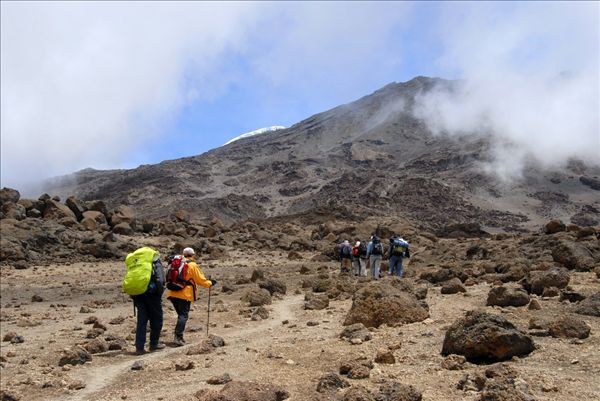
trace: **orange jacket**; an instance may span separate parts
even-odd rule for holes
[[[197,290],[193,287],[201,286],[205,288],[210,288],[212,284],[211,280],[206,279],[201,269],[193,259],[186,259],[188,266],[187,273],[183,278],[188,281],[190,281],[196,285],[192,286],[188,285],[183,289],[178,291],[168,290],[167,294],[167,298],[178,298],[193,302],[197,299]],[[196,299],[194,299],[194,295],[196,292]]]

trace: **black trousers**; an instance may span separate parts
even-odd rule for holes
[[[150,347],[155,347],[158,343],[163,324],[162,294],[156,293],[146,293],[132,297],[137,310],[137,320],[135,346],[137,351],[143,351],[146,340],[147,323],[150,322]]]
[[[175,328],[175,336],[179,338],[183,338],[183,335],[187,321],[188,320],[191,303],[190,301],[185,300],[177,298],[170,298],[171,301],[178,316],[177,321]]]

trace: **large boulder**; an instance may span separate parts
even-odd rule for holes
[[[66,205],[52,199],[46,201],[46,205],[42,216],[46,219],[59,220],[64,219],[68,219],[76,221],[76,216]]]
[[[464,355],[472,363],[486,363],[506,360],[516,356],[525,356],[532,352],[535,347],[532,338],[517,328],[510,322],[501,316],[479,311],[469,311],[465,317],[455,322],[447,331],[443,342],[442,355],[446,356],[452,354]]]
[[[585,242],[576,242],[568,240],[561,240],[553,247],[552,252],[553,260],[571,270],[584,271],[589,271],[599,264],[598,255],[595,259],[593,252],[587,247]]]
[[[3,205],[5,203],[17,203],[20,198],[20,192],[12,188],[4,187],[0,190],[0,205]]]
[[[566,226],[561,220],[555,219],[556,220],[552,220],[545,225],[545,229],[544,229],[546,234],[554,234],[559,232],[566,231]]]
[[[112,232],[116,234],[127,235],[133,235],[134,232],[132,228],[128,223],[123,222],[118,224],[117,224],[113,227]]]
[[[491,289],[488,294],[486,305],[491,306],[499,306],[503,307],[508,306],[524,306],[528,304],[530,299],[529,294],[524,290],[520,288],[515,288],[503,286],[499,286]]]
[[[80,201],[80,200],[73,196],[71,196],[65,201],[65,205],[73,212],[79,222],[83,219],[83,214],[87,209],[87,208],[84,203]]]
[[[542,295],[545,288],[551,287],[555,287],[559,289],[565,288],[568,284],[570,280],[570,274],[565,268],[552,268],[548,270],[531,271],[529,279],[525,284],[526,289],[531,293]]]
[[[310,292],[305,295],[304,309],[309,310],[319,310],[327,308],[329,305],[329,298],[327,294]]]
[[[250,289],[245,293],[241,299],[242,301],[246,302],[251,306],[258,306],[267,305],[272,303],[271,294],[265,289]]]
[[[75,346],[70,349],[64,350],[62,355],[59,361],[59,366],[63,366],[68,364],[72,365],[76,365],[83,364],[87,362],[92,360],[91,354],[84,348],[80,346]]]
[[[272,296],[275,293],[280,293],[281,295],[285,295],[287,291],[286,285],[283,281],[269,278],[259,282],[258,284],[260,288],[267,289]]]
[[[238,381],[231,381],[225,385],[221,390],[200,390],[194,396],[200,401],[238,401],[242,400],[247,401],[282,401],[289,398],[289,393],[281,386],[268,383],[262,383]]]
[[[549,332],[552,337],[563,338],[573,338],[584,339],[590,336],[591,327],[583,320],[573,316],[562,316],[550,323]]]
[[[347,315],[343,324],[346,326],[358,323],[362,323],[368,327],[378,327],[383,324],[391,326],[422,321],[429,317],[429,312],[423,307],[412,293],[406,292],[388,283],[382,282],[372,282],[363,287],[354,294],[351,308]]]
[[[135,213],[131,207],[122,205],[115,209],[112,213],[110,217],[110,226],[116,226],[122,223],[125,223],[134,228],[135,217]]]
[[[460,292],[462,293],[466,292],[466,290],[460,279],[456,278],[456,277],[444,282],[441,289],[441,294],[455,294]]]
[[[588,297],[584,300],[580,302],[573,308],[573,312],[583,315],[600,317],[600,292],[598,292]]]
[[[398,382],[387,381],[381,384],[375,398],[376,401],[422,401],[422,394],[417,389],[410,385],[406,385]]]
[[[0,209],[2,213],[3,217],[2,218],[18,220],[24,220],[27,216],[27,212],[25,207],[18,203],[6,202],[2,204]]]

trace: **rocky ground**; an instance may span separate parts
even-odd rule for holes
[[[186,334],[188,346],[173,348],[170,343],[176,314],[165,300],[164,350],[140,356],[132,354],[135,322],[131,302],[119,289],[125,267],[121,260],[30,265],[20,270],[9,264],[1,268],[1,376],[2,400],[242,400],[501,400],[588,400],[600,398],[600,326],[598,262],[596,236],[577,238],[575,231],[550,234],[449,239],[413,236],[413,256],[402,283],[387,277],[378,282],[339,275],[337,262],[325,259],[322,251],[243,250],[229,247],[221,257],[200,262],[206,273],[221,280],[211,294],[210,337],[206,337],[207,291],[202,292],[202,300],[194,305]],[[490,337],[461,339],[447,334],[470,311],[485,311],[495,316],[472,315],[478,333],[492,333]],[[553,260],[552,251],[557,246],[585,246],[591,259],[568,267]],[[139,237],[160,249],[168,240]],[[469,332],[468,323],[461,323],[458,336]]]

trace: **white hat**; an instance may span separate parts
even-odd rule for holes
[[[190,247],[187,247],[183,249],[183,255],[186,256],[190,256],[195,255],[195,253],[194,249]]]

